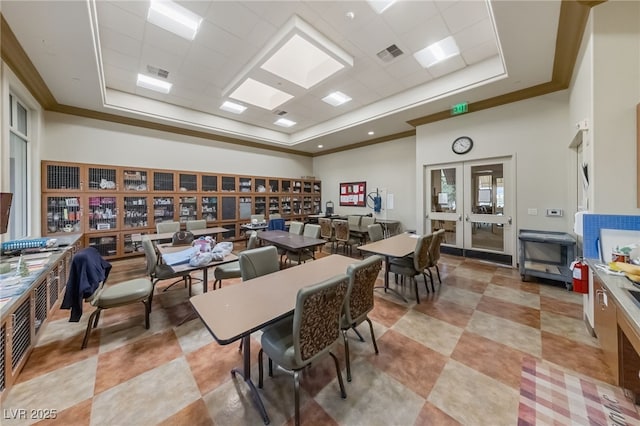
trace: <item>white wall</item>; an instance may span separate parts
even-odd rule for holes
[[[48,160],[103,164],[124,165],[164,169],[185,170],[295,178],[312,174],[312,158],[308,157],[240,146],[170,133],[57,113],[47,112],[45,116],[45,138],[41,153],[41,160]]]
[[[594,186],[593,211],[597,213],[610,214],[640,214],[636,201],[637,188],[636,121],[636,106],[640,101],[640,1],[609,1],[592,8],[594,60],[591,65],[593,69],[593,89],[594,129],[593,136]]]
[[[575,152],[567,148],[572,136],[567,129],[568,113],[567,92],[563,91],[433,123],[418,127],[417,131],[415,168],[420,171],[416,177],[416,217],[424,217],[424,183],[422,172],[424,166],[482,159],[512,156],[516,173],[515,192],[515,212],[514,223],[516,230],[522,228],[569,232],[572,226],[575,197],[572,192],[575,187]],[[475,142],[471,152],[462,156],[454,154],[451,149],[452,142],[461,135],[470,136]],[[563,208],[566,214],[562,217],[544,217],[547,208]],[[537,208],[538,216],[528,215],[528,208]],[[420,222],[418,229],[422,231],[424,224]]]
[[[415,208],[415,169],[414,165],[415,145],[415,138],[411,137],[313,158],[314,175],[322,180],[322,192],[323,212],[326,201],[333,201],[336,213],[343,214],[363,214],[374,213],[371,208],[343,207],[339,206],[339,182],[366,181],[367,187],[367,193],[372,192],[379,188],[383,199],[382,211],[374,216],[383,219],[393,219],[401,221],[403,229],[416,229]],[[393,209],[388,209],[387,203],[387,194],[392,194],[394,201]]]

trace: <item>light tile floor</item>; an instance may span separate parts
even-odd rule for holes
[[[422,303],[416,304],[407,290],[408,304],[392,294],[376,290],[376,306],[371,315],[381,354],[375,356],[366,323],[360,328],[366,343],[351,335],[353,382],[346,382],[343,347],[338,348],[348,397],[341,400],[331,358],[303,371],[301,390],[302,423],[312,425],[516,425],[522,357],[532,356],[571,371],[611,383],[610,373],[605,367],[598,341],[589,335],[582,319],[582,296],[550,284],[522,282],[516,269],[444,255],[440,264],[442,283],[429,295],[420,281]],[[56,409],[57,419],[41,423],[68,425],[258,425],[262,423],[241,378],[232,378],[230,370],[243,362],[236,343],[220,347],[198,319],[182,322],[192,314],[186,290],[177,286],[162,293],[162,283],[157,287],[150,330],[144,330],[142,306],[131,306],[105,311],[85,350],[79,350],[88,312],[79,323],[67,323],[68,311],[55,311],[19,378],[4,400],[2,425],[36,423],[32,420],[11,420],[10,409]],[[293,380],[277,369],[273,379],[265,375],[265,388],[260,391],[273,425],[293,424]],[[144,275],[144,259],[139,258],[113,262],[110,282]],[[256,332],[252,341],[252,353],[257,355],[260,335]],[[257,383],[257,360],[256,356],[251,372]],[[227,280],[224,285],[238,284],[240,280]],[[196,284],[193,291],[199,294],[202,285]]]

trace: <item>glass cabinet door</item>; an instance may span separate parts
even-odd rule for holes
[[[63,191],[67,192],[70,190],[83,190],[83,184],[81,178],[81,170],[80,166],[55,164],[46,164],[43,171],[44,175],[43,184],[43,191]]]
[[[179,173],[179,190],[183,192],[193,192],[197,191],[197,175],[193,174]]]
[[[276,213],[280,213],[280,197],[276,196],[270,196],[269,199],[269,215]]]
[[[264,196],[256,196],[254,200],[254,214],[262,214],[266,216],[267,212],[266,206],[267,200],[268,199]]]
[[[118,208],[115,196],[89,196],[87,206],[88,227],[87,229],[92,231],[113,230],[117,228]]]
[[[254,181],[254,190],[252,191],[259,193],[267,192],[267,180],[264,178],[255,178]]]
[[[241,220],[246,219],[250,219],[252,212],[252,197],[248,196],[244,197],[239,197],[238,201],[239,213],[239,217]]]
[[[297,193],[301,193],[302,191],[302,181],[298,180],[296,180],[292,182],[292,185],[291,192]]]
[[[314,184],[310,181],[303,181],[303,193],[307,193],[307,194],[312,192],[312,184]]]
[[[252,190],[252,178],[248,177],[239,177],[238,182],[239,192],[251,192]]]
[[[216,175],[201,175],[201,191],[204,192],[217,192],[218,190],[218,176]]]
[[[291,204],[292,214],[297,215],[302,214],[302,208],[301,197],[297,195],[295,195],[291,197]]]
[[[209,222],[213,222],[217,221],[218,207],[218,196],[209,196],[207,197],[201,197],[201,218]]]
[[[269,179],[269,186],[268,191],[271,192],[280,192],[280,183],[279,179]]]
[[[310,214],[319,214],[321,211],[321,199],[319,196],[315,196],[312,200],[312,213]]]
[[[148,203],[148,197],[144,196],[125,196],[123,199],[123,228],[129,229],[130,228],[143,228],[149,226],[148,215],[149,208]]]
[[[149,191],[148,178],[148,172],[145,170],[128,169],[124,169],[122,173],[122,177],[123,187],[125,191]]]
[[[91,191],[115,191],[119,189],[117,183],[117,168],[106,168],[93,166],[89,166],[87,170],[88,176],[87,180],[88,182],[88,189]]]
[[[121,235],[121,239],[123,243],[122,254],[126,256],[135,255],[144,253],[141,240],[143,235],[149,234],[149,231],[140,231],[138,232],[123,232]]]
[[[87,235],[87,246],[96,248],[100,254],[104,257],[108,258],[113,257],[117,255],[118,243],[119,238],[118,234],[96,234],[92,235]]]
[[[236,212],[236,196],[221,196],[222,208],[222,213],[221,220],[223,221],[232,220],[236,220],[237,215]]]
[[[154,221],[153,226],[158,223],[169,221],[174,221],[175,202],[173,197],[153,197]]]
[[[284,216],[290,216],[292,213],[292,209],[291,196],[282,196],[280,200],[281,202],[281,214]]]
[[[174,192],[175,190],[174,177],[174,173],[170,172],[163,172],[153,171],[153,187],[154,191],[163,191]]]
[[[302,213],[305,215],[313,214],[312,197],[310,196],[304,196],[303,199]]]
[[[285,193],[292,192],[291,184],[291,180],[285,179],[284,178],[281,182],[281,192]]]
[[[82,219],[81,198],[72,196],[45,196],[44,201],[46,212],[46,230],[47,234],[53,234],[61,232],[82,232]]]
[[[316,194],[320,194],[321,192],[321,182],[319,181],[314,181],[313,184],[313,193]]]
[[[233,176],[222,176],[221,179],[221,190],[224,192],[236,192],[236,178]]]
[[[188,197],[179,197],[179,222],[185,222],[189,220],[197,220],[197,197],[193,196]]]

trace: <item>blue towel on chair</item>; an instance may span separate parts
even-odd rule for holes
[[[281,218],[279,219],[270,219],[268,225],[268,230],[285,230],[285,220]]]

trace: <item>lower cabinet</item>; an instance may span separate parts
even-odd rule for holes
[[[35,344],[40,332],[48,319],[51,311],[58,303],[64,291],[73,254],[80,248],[80,240],[66,248],[65,252],[58,255],[57,259],[52,259],[47,267],[39,272],[32,283],[24,293],[9,300],[3,308],[2,317],[0,324],[0,368],[0,397],[4,399],[8,391],[15,382]]]
[[[619,384],[618,332],[616,309],[616,305],[614,300],[598,277],[594,275],[594,328],[604,354],[606,363],[615,379],[618,386]]]

